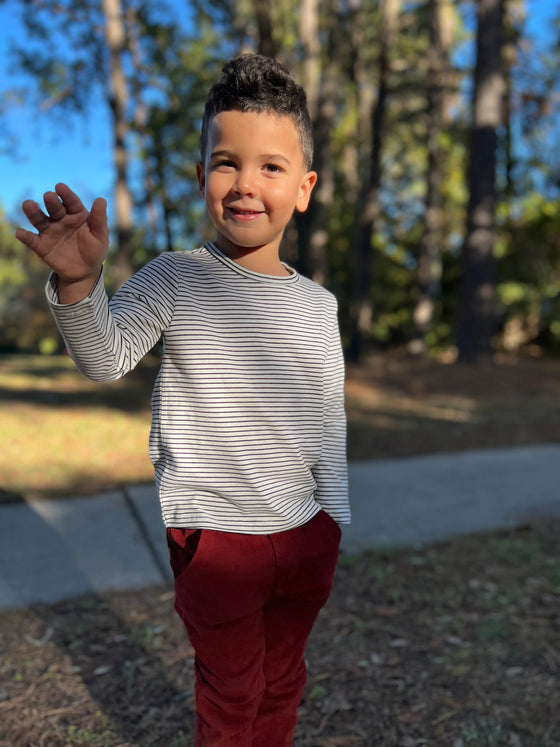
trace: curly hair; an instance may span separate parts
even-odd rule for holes
[[[307,106],[307,98],[304,89],[298,85],[287,68],[275,60],[261,55],[249,53],[234,58],[224,65],[221,76],[217,83],[210,89],[204,111],[200,141],[201,160],[205,160],[209,128],[212,117],[221,112],[235,110],[243,112],[269,112],[291,117],[299,133],[304,161],[306,169],[310,169],[313,157],[313,129]]]

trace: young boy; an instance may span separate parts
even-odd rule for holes
[[[164,354],[154,393],[150,445],[175,579],[176,607],[195,650],[197,720],[195,746],[291,746],[306,675],[304,652],[311,628],[332,587],[342,524],[350,521],[347,493],[342,355],[333,295],[281,262],[278,247],[293,210],[305,211],[317,176],[311,169],[312,133],[303,90],[277,61],[255,55],[243,55],[225,65],[220,81],[210,90],[203,119],[198,182],[217,238],[194,251],[162,254],[130,279],[108,303],[101,272],[109,241],[104,199],[96,199],[89,213],[69,187],[61,184],[43,196],[47,214],[29,200],[22,207],[38,234],[18,228],[16,236],[53,269],[47,288],[49,303],[73,359],[82,372],[98,382],[126,375],[163,336]]]

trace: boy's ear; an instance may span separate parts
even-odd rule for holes
[[[295,208],[299,212],[303,212],[307,209],[309,202],[312,190],[316,183],[317,179],[317,172],[311,171],[304,174],[299,190],[298,197]]]
[[[200,161],[196,166],[197,179],[198,181],[200,191],[203,197],[204,196],[205,184],[205,173],[204,164]]]

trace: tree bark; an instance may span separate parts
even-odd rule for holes
[[[253,0],[253,9],[257,26],[258,39],[257,40],[257,53],[272,58],[276,57],[278,51],[273,37],[272,30],[271,5],[268,0]]]
[[[441,278],[442,216],[443,202],[441,192],[442,172],[442,157],[440,139],[443,123],[443,112],[448,56],[442,31],[442,6],[447,0],[428,0],[429,24],[429,45],[427,53],[428,63],[427,71],[428,75],[427,106],[426,116],[427,122],[427,164],[425,206],[423,218],[423,232],[419,247],[417,276],[418,296],[413,312],[413,334],[407,349],[410,354],[416,356],[424,356],[427,350],[426,337],[432,327],[435,304],[441,292]]]
[[[379,191],[381,183],[381,163],[384,121],[390,88],[390,53],[396,32],[400,0],[381,0],[382,24],[379,59],[379,80],[377,97],[373,106],[371,121],[371,145],[369,175],[361,203],[362,207],[357,224],[354,268],[353,269],[353,294],[350,311],[351,319],[350,341],[347,352],[348,359],[356,363],[361,361],[365,341],[370,333],[373,309],[372,300],[373,254],[372,240],[381,210],[379,199]]]
[[[302,74],[302,83],[307,95],[308,108],[312,121],[316,119],[318,111],[322,69],[321,58],[321,44],[319,36],[319,0],[301,0],[300,7],[300,16],[299,31],[303,51]]]
[[[473,121],[471,138],[467,226],[462,258],[462,274],[459,304],[458,361],[466,363],[482,363],[492,361],[492,337],[495,330],[495,261],[493,253],[495,229],[497,129],[502,122],[504,83],[502,60],[504,0],[478,0],[477,55],[474,86]]]
[[[329,210],[334,198],[334,169],[331,144],[331,131],[336,112],[337,83],[333,60],[336,56],[334,52],[336,30],[331,26],[329,37],[328,61],[323,71],[322,67],[319,28],[319,0],[303,0],[301,5],[300,30],[303,52],[302,82],[307,94],[309,112],[314,124],[314,168],[320,175],[307,211],[296,216],[298,232],[298,263],[302,272],[320,284],[327,285],[329,272],[328,251],[328,228]]]
[[[102,5],[105,18],[105,38],[110,57],[110,77],[108,98],[113,117],[114,162],[116,171],[115,196],[117,247],[115,266],[115,280],[118,288],[133,273],[132,250],[133,201],[128,182],[128,154],[126,140],[129,130],[126,113],[127,99],[127,85],[122,63],[122,56],[126,49],[126,31],[121,0],[104,0]]]

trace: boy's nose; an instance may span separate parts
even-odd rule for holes
[[[257,190],[256,185],[256,180],[252,171],[244,170],[239,172],[235,185],[236,192],[245,196],[254,196]]]

